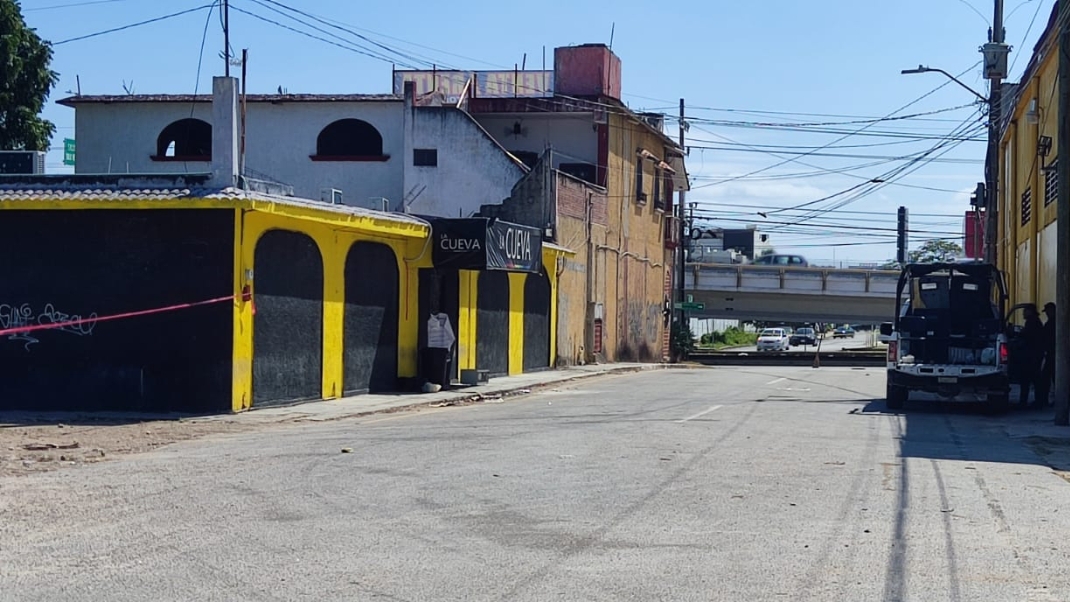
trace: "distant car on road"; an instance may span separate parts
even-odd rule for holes
[[[788,335],[784,328],[767,328],[760,331],[757,341],[757,351],[787,351],[790,347],[790,343]]]
[[[853,328],[849,327],[840,327],[835,329],[833,333],[833,338],[854,338],[855,332]]]
[[[757,265],[772,265],[788,267],[809,267],[808,261],[803,257],[799,255],[783,254],[774,254],[761,255],[754,259],[753,263]]]
[[[789,346],[812,345],[817,345],[817,336],[815,330],[812,328],[804,327],[799,329],[790,337]]]

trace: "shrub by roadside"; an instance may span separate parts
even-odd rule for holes
[[[729,347],[747,346],[756,344],[757,338],[757,333],[752,332],[748,332],[736,327],[731,327],[721,332],[703,334],[700,340],[700,346],[707,348],[718,349]]]

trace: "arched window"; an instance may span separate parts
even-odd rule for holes
[[[335,121],[324,128],[319,134],[317,139],[316,154],[310,158],[317,161],[385,161],[390,157],[383,154],[383,137],[373,125],[358,119],[348,118]]]
[[[157,140],[156,154],[151,159],[159,161],[207,161],[211,160],[212,134],[212,126],[203,120],[192,118],[186,118],[174,122],[163,129]]]

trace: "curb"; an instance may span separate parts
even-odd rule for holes
[[[279,416],[277,420],[264,420],[262,424],[274,424],[304,422],[331,422],[377,415],[398,413],[415,410],[472,405],[490,400],[496,401],[529,395],[537,391],[600,377],[668,369],[700,369],[702,365],[664,364],[659,363],[640,366],[630,366],[608,369],[604,371],[575,374],[556,380],[530,385],[517,385],[471,393],[450,393],[450,398],[431,401],[423,401],[416,398],[410,403],[404,403],[393,407],[376,409],[361,410],[320,418],[308,415],[300,416]],[[240,415],[255,416],[255,409]],[[329,399],[322,403],[330,403]]]

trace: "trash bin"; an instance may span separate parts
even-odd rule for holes
[[[441,385],[443,390],[450,389],[450,380],[451,350],[444,348],[435,348],[429,347],[422,350],[421,362],[423,369],[423,376],[426,381],[435,384]]]

